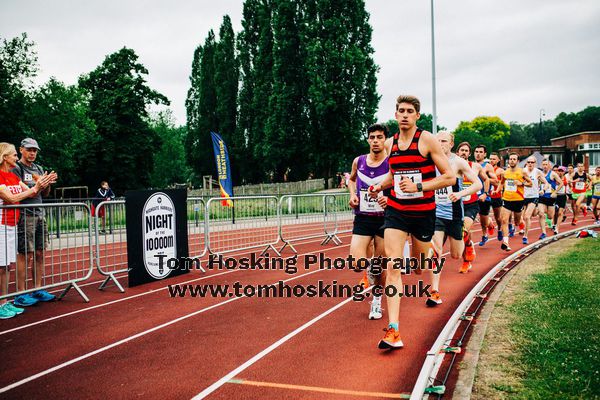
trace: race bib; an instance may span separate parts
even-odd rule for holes
[[[585,186],[585,182],[579,181],[575,183],[575,189],[578,190],[584,190]]]
[[[445,204],[452,203],[452,202],[449,198],[449,194],[453,193],[452,186],[448,186],[448,187],[441,188],[436,190],[435,193],[435,200],[436,204]]]
[[[462,185],[463,187],[463,189],[468,189],[472,184],[472,182],[463,181]],[[470,199],[472,195],[467,195],[462,197],[463,200],[466,201]]]
[[[600,196],[600,183],[596,183],[594,186],[593,196]]]
[[[506,180],[505,189],[505,191],[510,192],[517,192],[517,186],[515,180],[511,179],[507,179],[509,180]]]
[[[563,185],[562,188],[557,191],[557,194],[566,194],[566,185]]]
[[[417,170],[410,171],[398,171],[394,172],[394,189],[397,199],[407,199],[418,198],[423,197],[423,192],[408,193],[404,193],[400,188],[400,184],[403,178],[405,177],[411,180],[414,184],[422,183],[422,173]]]
[[[384,212],[384,210],[377,201],[377,198],[373,198],[369,196],[369,193],[367,189],[360,189],[360,206],[359,211],[367,213],[379,213]],[[383,193],[379,191],[378,197],[382,197]]]

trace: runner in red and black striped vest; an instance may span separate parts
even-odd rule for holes
[[[386,287],[394,286],[398,294],[403,291],[401,269],[393,268],[394,260],[402,259],[404,246],[410,234],[413,238],[412,245],[412,256],[420,259],[420,254],[433,255],[431,241],[435,226],[435,190],[454,184],[456,177],[439,143],[432,134],[417,128],[416,123],[420,116],[420,101],[414,96],[398,96],[395,115],[400,129],[399,133],[386,141],[386,149],[389,153],[390,172],[383,182],[372,187],[370,193],[374,197],[382,190],[393,186],[385,212],[384,238],[385,252],[389,260],[386,272]],[[389,323],[385,336],[379,343],[380,349],[401,348],[403,344],[398,331],[400,304],[400,296],[387,296],[387,307]],[[440,174],[436,177],[436,166]]]

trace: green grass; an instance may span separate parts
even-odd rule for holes
[[[600,398],[600,297],[598,291],[600,287],[600,239],[581,239],[574,248],[556,259],[546,272],[534,275],[527,289],[527,294],[517,300],[510,309],[516,317],[510,327],[519,351],[516,358],[523,372],[522,379],[523,389],[511,394],[511,398],[585,398]]]

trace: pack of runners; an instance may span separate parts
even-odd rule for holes
[[[544,159],[540,170],[534,157],[528,157],[523,168],[519,167],[519,154],[511,153],[505,168],[500,167],[500,156],[492,152],[488,160],[485,145],[477,145],[473,150],[474,161],[469,161],[472,146],[467,142],[459,143],[453,154],[454,135],[444,131],[434,135],[417,127],[417,121],[420,117],[420,102],[416,97],[402,95],[397,98],[395,116],[400,130],[389,138],[387,127],[379,123],[367,128],[369,152],[354,159],[349,181],[350,203],[355,215],[350,252],[354,257],[371,260],[361,283],[366,287],[373,285],[373,300],[370,306],[369,319],[383,319],[382,291],[375,292],[375,288],[392,288],[394,293],[402,293],[402,273],[411,271],[391,266],[394,261],[412,256],[418,260],[442,255],[445,241],[450,240],[450,257],[463,260],[458,273],[467,273],[473,266],[476,255],[471,229],[479,215],[482,235],[479,245],[485,247],[497,228],[501,251],[511,251],[510,240],[518,227],[524,244],[528,244],[532,218],[539,218],[542,231],[539,240],[548,236],[547,228],[558,235],[560,224],[566,220],[567,199],[570,199],[573,226],[581,214],[588,215],[587,196],[597,224],[600,212],[600,167],[596,168],[594,179],[585,172],[582,164],[577,164],[577,169],[554,166]],[[401,296],[385,295],[388,325],[378,345],[379,349],[395,349],[404,347],[399,332],[399,317]],[[425,303],[432,308],[443,303],[440,291],[441,270],[428,269],[431,291]],[[381,273],[376,273],[372,266],[384,256],[388,263]],[[414,272],[421,273],[421,265]],[[493,213],[495,225],[489,212]]]

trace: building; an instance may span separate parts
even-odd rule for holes
[[[571,164],[575,165],[579,162],[583,162],[586,170],[592,173],[596,166],[600,166],[600,131],[593,131],[589,132],[584,132],[558,137],[551,139],[551,145],[547,146],[530,146],[508,147],[502,148],[498,152],[505,165],[508,158],[509,153],[516,152],[521,159],[537,152],[540,153],[554,164],[564,165]]]

